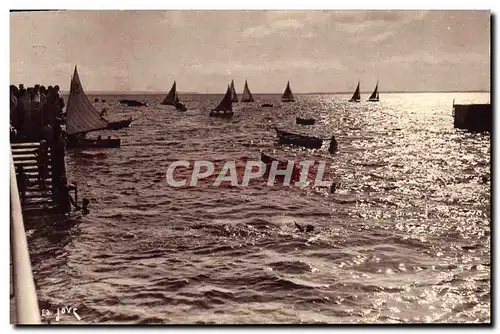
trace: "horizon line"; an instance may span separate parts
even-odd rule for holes
[[[110,91],[91,90],[84,92],[87,94],[96,94],[123,95],[127,95],[125,94],[135,95],[139,94],[152,95],[168,94],[168,91],[120,91],[116,90]],[[443,90],[427,91],[421,90],[423,91],[379,91],[379,93],[390,94],[413,93],[491,93],[491,90]],[[322,95],[345,94],[352,94],[352,91],[342,91],[340,92],[295,92],[294,95]],[[194,95],[223,95],[226,93],[210,93],[190,92],[186,92],[178,91],[177,94]],[[281,92],[270,92],[266,93],[251,93],[254,95],[277,95],[284,94]],[[370,94],[373,92],[369,91],[367,92],[361,92],[361,94]],[[69,93],[69,91],[64,90],[63,93]]]

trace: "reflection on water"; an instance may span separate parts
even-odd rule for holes
[[[106,96],[104,105],[114,119],[134,117],[131,128],[112,133],[122,138],[122,148],[70,153],[67,160],[70,178],[78,182],[80,195],[91,199],[91,214],[58,222],[48,219],[42,228],[34,228],[29,240],[41,304],[53,307],[64,305],[79,307],[82,322],[159,323],[213,323],[490,322],[490,135],[473,134],[453,129],[451,106],[454,97],[461,103],[488,101],[488,94],[455,94],[384,94],[380,103],[347,103],[348,96],[316,95],[298,96],[296,104],[281,104],[278,96],[256,96],[257,103],[237,104],[233,120],[212,119],[207,115],[221,97],[201,95],[182,96],[189,110],[182,114],[159,104],[163,96],[142,96],[133,98],[148,100],[149,108],[126,108],[116,102],[126,96]],[[215,187],[206,182],[194,188],[169,188],[165,182],[165,171],[171,161],[200,159],[214,161],[259,159],[261,150],[284,159],[325,159],[332,175],[341,180],[335,194],[309,188],[267,187],[259,183],[248,187]],[[276,145],[274,126],[326,138],[334,134],[339,142],[339,153],[329,155],[326,146],[317,151]],[[317,118],[316,125],[306,127],[293,124],[298,115]],[[314,232],[304,234],[295,228],[294,223],[315,225]],[[272,102],[275,108],[260,108],[261,101]]]

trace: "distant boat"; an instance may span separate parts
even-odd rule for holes
[[[129,127],[132,121],[132,117],[131,117],[128,119],[117,121],[109,122],[108,125],[107,129],[114,130],[118,130],[122,128]]]
[[[161,104],[164,105],[175,105],[176,102],[175,101],[177,97],[176,86],[176,81],[174,81],[173,85],[171,88],[171,89],[167,95],[164,99]]]
[[[123,99],[118,101],[120,104],[124,104],[130,107],[141,106],[147,106],[147,102],[143,102],[135,100]]]
[[[187,109],[185,105],[179,101],[179,98],[177,92],[175,98],[174,103],[176,110],[181,111],[187,111]]]
[[[217,107],[213,109],[210,113],[211,118],[212,117],[232,117],[234,113],[232,111],[232,91],[229,85],[226,92],[226,93],[221,101]]]
[[[304,135],[296,134],[280,130],[275,127],[275,130],[278,136],[279,142],[285,144],[295,145],[296,146],[300,146],[312,149],[318,149],[322,147],[323,141],[322,139],[315,137],[308,136]]]
[[[296,124],[305,125],[314,125],[315,123],[315,119],[311,118],[304,118],[296,117]]]
[[[238,102],[238,98],[235,88],[234,84],[234,80],[231,81],[231,86],[232,102]]]
[[[245,80],[244,90],[243,93],[242,97],[241,102],[254,102],[254,100],[253,96],[248,87],[247,81]]]
[[[287,85],[285,90],[282,96],[282,102],[294,102],[295,100],[292,91],[291,91],[289,82],[287,82]]]
[[[262,107],[267,107],[268,108],[273,107],[273,104],[269,103],[265,103],[260,106]]]
[[[317,149],[321,148],[323,143],[323,139],[315,137],[292,133],[281,130],[275,127],[275,130],[277,134],[280,144],[286,144],[290,145],[299,146],[311,149]],[[330,139],[330,145],[328,151],[333,154],[337,151],[338,143],[333,135]]]
[[[373,92],[370,96],[368,100],[366,101],[375,102],[379,102],[379,98],[378,85],[378,80],[375,88]]]
[[[109,124],[93,106],[84,92],[78,74],[76,65],[70,86],[70,91],[67,104],[66,127],[66,132],[68,136],[67,148],[77,148],[100,147],[105,148],[120,147],[120,139],[102,139],[94,140],[84,138],[85,134],[92,131],[103,130],[108,128]]]
[[[356,89],[353,95],[349,101],[350,102],[360,102],[361,98],[360,93],[360,83],[358,80],[358,84]]]

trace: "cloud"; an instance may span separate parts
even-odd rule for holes
[[[295,19],[279,19],[266,24],[254,27],[250,27],[244,30],[242,34],[243,37],[263,37],[271,35],[278,33],[287,32],[296,32],[297,30],[301,30],[304,26],[301,22]]]
[[[343,66],[341,62],[334,59],[320,62],[303,59],[305,60],[278,61],[258,63],[249,64],[237,63],[227,64],[229,63],[214,63],[209,66],[203,65],[194,65],[190,68],[200,74],[206,75],[219,74],[233,75],[237,73],[250,72],[267,72],[287,70],[293,71],[304,70],[317,71],[338,70],[342,70]]]
[[[489,61],[489,58],[482,54],[476,52],[462,53],[463,54],[441,52],[437,52],[415,53],[407,55],[402,55],[392,56],[383,60],[381,62],[401,65],[402,64],[407,64],[408,66],[412,66],[416,63],[427,64],[431,65],[454,64],[459,65],[469,63],[476,63]]]

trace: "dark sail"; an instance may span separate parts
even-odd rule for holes
[[[161,104],[164,105],[173,105],[175,104],[176,90],[176,83],[175,80],[171,89],[167,95],[164,99]]]
[[[108,123],[93,106],[86,95],[82,87],[78,74],[76,65],[75,68],[70,87],[70,92],[67,105],[66,130],[67,134],[69,135],[105,129],[108,127]]]
[[[179,103],[179,98],[177,92],[175,94],[174,104],[173,102],[174,106],[175,105]]]
[[[290,88],[289,82],[287,82],[287,85],[285,90],[282,96],[282,102],[294,102],[295,100],[292,92]]]
[[[232,111],[232,92],[230,87],[228,86],[226,93],[223,98],[219,104],[214,110],[217,111]]]
[[[369,101],[375,102],[379,101],[378,83],[378,82],[378,80],[375,88],[373,92],[370,96],[368,100]]]
[[[248,87],[247,81],[245,80],[244,90],[243,93],[241,102],[254,102],[254,99],[251,92],[250,91]]]
[[[232,102],[238,102],[238,98],[235,88],[234,84],[234,80],[231,81],[231,86]]]
[[[349,101],[350,102],[359,102],[361,97],[360,96],[360,83],[358,80],[358,84],[356,89],[353,95]]]

